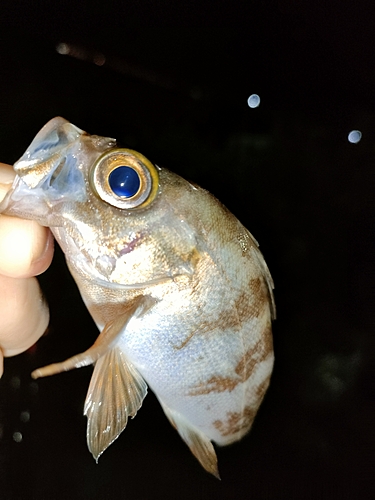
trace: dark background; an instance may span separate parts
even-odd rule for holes
[[[0,384],[0,499],[298,499],[375,499],[374,364],[374,261],[375,51],[375,12],[372,1],[200,1],[46,1],[1,1],[0,11],[0,161],[15,163],[42,125],[58,114],[89,132],[118,138],[122,145],[139,150],[150,159],[211,190],[257,237],[275,280],[278,318],[274,325],[276,362],[272,384],[250,433],[241,443],[217,450],[222,482],[204,472],[169,424],[152,393],[148,395],[140,412],[96,465],[86,447],[83,404],[92,369],[85,368],[32,383],[29,373],[35,368],[80,352],[92,344],[98,333],[84,307],[59,251],[50,269],[40,279],[52,311],[48,334],[30,351],[5,361],[5,372]],[[260,108],[250,110],[246,99],[255,92],[261,96]],[[364,134],[358,144],[348,143],[348,132],[357,128]]]

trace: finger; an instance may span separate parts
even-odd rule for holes
[[[34,276],[41,273],[47,269],[51,262],[53,254],[53,239],[49,230],[35,222],[4,215],[0,215],[0,274],[11,277],[17,278]]]
[[[0,274],[11,277],[28,277],[37,275],[45,271],[50,264],[53,256],[53,238],[48,228],[40,226],[37,222],[4,215],[0,215]],[[15,174],[9,165],[0,164],[0,202],[10,188]]]
[[[43,272],[51,262],[53,251],[53,240],[49,231],[34,222],[0,215],[0,273],[4,273],[0,277],[0,316],[1,320],[0,341],[0,377],[3,371],[3,357],[15,355],[27,349],[37,341],[47,328],[49,317],[48,309],[42,298],[37,280],[28,276]],[[11,187],[15,174],[13,169],[8,165],[0,164],[0,201]],[[23,279],[18,279],[22,276],[27,276]]]
[[[5,357],[15,355],[26,350],[34,344],[43,334],[48,326],[49,316],[48,308],[43,298],[36,278],[29,278],[17,279],[4,276],[0,276],[0,294],[1,298],[0,305],[1,330],[0,335],[0,346],[2,353]]]
[[[0,200],[1,198],[2,200],[6,193],[10,188],[16,175],[12,167],[12,166],[2,163],[0,163]]]

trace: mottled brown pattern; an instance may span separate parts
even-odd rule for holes
[[[257,396],[262,399],[270,383],[270,377],[268,377],[260,384],[256,387],[255,392],[256,396]]]
[[[266,328],[263,333],[261,339],[242,356],[236,366],[235,369],[236,374],[241,378],[241,382],[246,381],[251,375],[254,369],[255,365],[259,362],[263,361],[272,351],[273,347],[272,343],[271,326],[270,324],[267,324]]]
[[[245,322],[245,321],[254,317],[258,317],[259,313],[258,300],[254,301],[254,297],[252,297],[250,290],[246,289],[239,293],[234,302],[234,310],[238,318],[238,322],[241,324]]]
[[[207,381],[199,383],[190,390],[188,394],[191,396],[208,394],[212,392],[222,392],[227,391],[231,392],[238,384],[246,381],[251,375],[256,365],[257,364],[265,359],[272,351],[273,346],[272,344],[271,325],[267,324],[266,328],[262,336],[255,345],[248,350],[239,360],[234,370],[238,377],[229,377],[213,376]]]
[[[269,298],[267,288],[264,280],[258,277],[254,279],[250,279],[249,284],[250,291],[252,296],[256,298],[252,307],[254,308],[253,316],[257,317],[264,311],[265,307],[269,307]]]
[[[216,330],[234,329],[238,330],[242,329],[244,323],[250,319],[258,317],[263,313],[268,304],[268,295],[263,280],[259,278],[249,280],[249,289],[239,293],[232,306],[231,310],[222,311],[214,321],[203,321],[195,331],[189,333],[184,341],[174,349],[181,349],[185,347],[195,334],[199,333],[201,334]],[[193,287],[196,293],[195,285],[194,283]]]
[[[220,432],[222,436],[232,435],[249,430],[254,419],[256,414],[257,409],[247,406],[242,413],[236,412],[227,412],[227,421],[215,420],[213,423],[214,427]]]
[[[237,317],[238,324],[242,326],[247,321],[253,318],[257,318],[261,316],[269,305],[268,295],[264,281],[260,278],[256,278],[249,281],[249,287],[238,294],[234,302],[233,310]]]
[[[248,379],[252,372],[256,364],[263,358],[264,342],[263,338],[256,343],[254,347],[250,348],[240,359],[235,368],[236,374],[240,377],[242,382]],[[259,357],[255,356],[259,351]]]
[[[222,392],[227,391],[231,392],[236,386],[239,382],[241,381],[230,377],[213,376],[207,381],[201,383],[195,386],[188,394],[191,396],[207,394],[213,392]]]
[[[218,330],[235,329],[241,329],[237,317],[233,313],[233,311],[222,311],[217,318],[211,321],[202,321],[198,328],[189,333],[181,344],[173,346],[178,350],[184,348],[193,337],[197,334],[202,334]]]
[[[195,330],[191,332],[180,345],[176,346],[175,344],[174,349],[179,350],[185,347],[188,343],[193,337],[197,332],[197,330]]]
[[[264,344],[263,348],[264,358],[266,358],[269,354],[273,352],[273,344],[272,329],[271,322],[268,322],[263,332],[262,337]]]
[[[260,295],[262,296],[262,300],[259,300],[259,302],[263,302],[266,301],[267,297],[265,293],[263,280],[259,277],[255,278],[253,278],[249,280],[249,287],[253,295],[258,297]]]

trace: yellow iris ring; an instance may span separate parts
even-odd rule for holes
[[[146,157],[134,150],[122,148],[117,148],[106,152],[98,158],[91,170],[90,181],[95,191],[101,199],[118,208],[125,209],[143,208],[149,205],[155,198],[157,194],[159,185],[159,178],[157,169]],[[126,198],[116,195],[112,190],[109,184],[109,177],[112,171],[121,166],[128,166],[134,169],[139,176],[140,184],[138,191],[132,197]]]

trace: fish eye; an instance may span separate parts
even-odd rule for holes
[[[115,194],[120,197],[129,198],[133,197],[138,191],[140,186],[140,179],[138,173],[134,169],[129,166],[120,166],[112,170],[108,178],[108,182],[110,187]]]
[[[91,170],[90,181],[95,193],[104,201],[118,208],[125,209],[143,208],[149,204],[156,196],[158,189],[158,172],[154,165],[142,155],[135,151],[128,149],[115,149],[105,153],[96,161]]]

